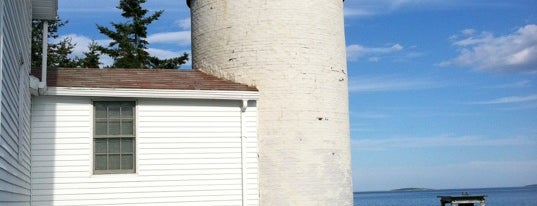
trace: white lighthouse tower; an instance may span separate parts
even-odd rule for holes
[[[352,185],[351,174],[347,76],[343,8],[343,0],[186,0],[191,9],[192,27],[192,46],[193,68],[200,69],[217,76],[257,87],[260,93],[258,102],[259,174],[260,197],[261,205],[272,206],[297,205],[352,205]]]

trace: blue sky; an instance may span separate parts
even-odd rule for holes
[[[387,190],[404,187],[463,188],[517,186],[537,183],[537,0],[346,0],[345,11],[350,103],[353,178],[355,191]],[[73,55],[80,55],[91,40],[106,44],[106,37],[98,33],[95,24],[107,25],[111,22],[121,20],[119,10],[115,9],[117,1],[103,0],[59,0],[59,14],[62,19],[69,20],[69,24],[60,30],[61,37],[70,37],[78,44]],[[164,15],[149,28],[150,53],[162,57],[171,57],[190,51],[189,12],[183,1],[153,0],[144,5],[151,10],[165,10]],[[111,62],[105,58],[102,63]]]

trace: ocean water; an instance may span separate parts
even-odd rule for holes
[[[447,196],[460,195],[465,192],[469,193],[471,195],[487,195],[486,199],[486,206],[537,206],[537,187],[515,187],[511,188],[495,188],[473,189],[457,189],[441,190],[419,191],[406,191],[370,192],[358,192],[354,193],[354,206],[440,206],[440,202],[438,196]]]

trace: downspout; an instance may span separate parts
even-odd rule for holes
[[[243,100],[242,99],[241,114],[241,162],[242,168],[241,172],[242,178],[242,205],[245,206],[247,205],[247,158],[246,160],[247,155],[247,151],[246,143],[247,145],[246,128],[246,113],[245,113],[248,107],[248,100],[247,99]]]
[[[47,85],[47,68],[48,48],[48,21],[43,21],[42,38],[42,51],[41,76],[41,80],[39,84],[39,94],[43,95],[46,91]]]

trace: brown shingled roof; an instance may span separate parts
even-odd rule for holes
[[[257,91],[256,88],[226,80],[221,79],[202,72],[199,70],[184,70],[162,69],[101,69],[60,68],[56,69],[49,69],[47,72],[47,85],[50,87],[75,87],[98,88],[119,88],[142,89],[163,89],[186,90],[216,90],[239,91]],[[33,76],[41,77],[41,71],[36,69],[32,71]]]

